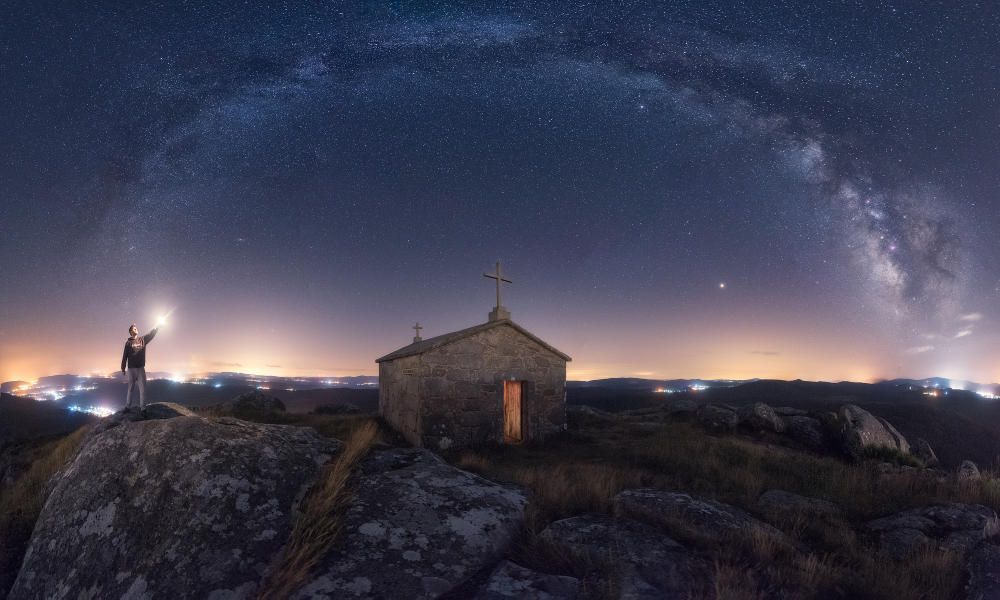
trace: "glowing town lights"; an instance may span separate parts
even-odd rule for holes
[[[997,394],[984,390],[980,390],[976,392],[981,398],[993,400],[1000,398]]]

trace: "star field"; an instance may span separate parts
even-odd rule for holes
[[[584,378],[649,373],[659,377],[762,377],[844,379],[937,375],[990,381],[1000,379],[995,353],[1000,293],[1000,168],[1000,14],[989,3],[711,3],[699,2],[284,4],[43,2],[8,7],[0,28],[0,102],[5,132],[0,138],[0,380],[59,371],[115,370],[115,351],[128,325],[175,307],[171,331],[158,341],[153,369],[193,372],[221,367],[293,374],[373,374],[375,357],[406,343],[417,320],[429,337],[484,320],[493,298],[480,273],[501,258],[515,281],[506,297],[514,319],[574,356],[569,377]]]

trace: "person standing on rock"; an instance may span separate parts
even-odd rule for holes
[[[129,328],[130,337],[126,340],[121,365],[121,372],[126,376],[127,392],[125,412],[129,412],[132,407],[133,393],[138,387],[139,403],[139,409],[143,410],[145,406],[145,387],[146,379],[145,368],[145,357],[146,345],[153,340],[158,331],[158,326],[153,328],[150,332],[142,336],[138,336],[138,328],[134,322]]]

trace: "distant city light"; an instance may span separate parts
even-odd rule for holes
[[[656,393],[661,393],[670,394],[677,393],[678,390],[662,387],[658,387],[653,391]]]
[[[112,415],[115,411],[106,407],[100,406],[82,406],[73,404],[66,408],[71,412],[79,412],[92,414],[102,418]]]
[[[223,384],[218,382],[213,385],[214,388],[219,388],[223,387]]]
[[[702,391],[708,389],[708,386],[707,386],[703,384],[697,383],[689,386],[690,391]]]
[[[1000,398],[997,394],[984,390],[980,390],[975,393],[983,398],[992,400]]]

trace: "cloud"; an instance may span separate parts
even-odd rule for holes
[[[752,350],[748,352],[753,355],[770,356],[776,356],[780,355],[780,352],[776,351],[762,350]]]
[[[973,332],[973,328],[967,328],[963,329],[956,333],[953,339],[957,339],[971,335]]]
[[[960,321],[970,322],[974,322],[978,321],[982,319],[982,313],[969,313],[961,316],[959,318]]]
[[[932,345],[926,345],[922,346],[918,346],[909,348],[905,351],[908,354],[920,354],[924,353],[929,352],[936,348]]]

